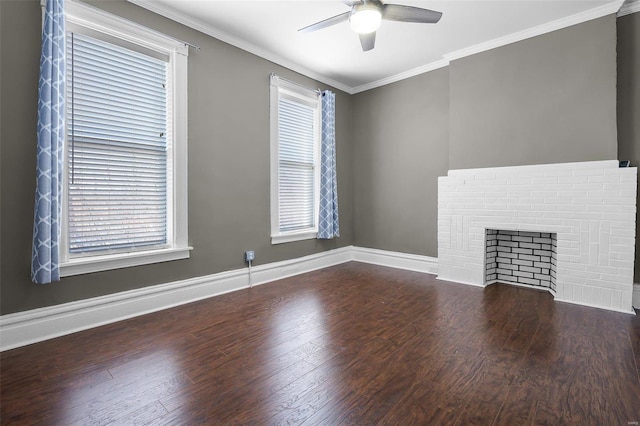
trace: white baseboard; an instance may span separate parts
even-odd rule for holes
[[[584,302],[580,302],[569,300],[554,298],[554,301],[557,302],[565,303],[592,308],[602,309],[603,310],[622,313],[627,314],[635,315],[635,311],[631,310],[631,311],[627,310],[619,309],[592,304]]]
[[[356,261],[401,269],[432,274],[437,274],[437,258],[427,256],[403,253],[383,250],[359,247],[353,247],[353,260]]]
[[[249,287],[248,270],[244,268],[225,272],[142,288],[89,299],[0,316],[0,351],[7,350],[161,310]],[[437,259],[432,257],[350,246],[293,259],[252,267],[252,277],[253,285],[258,285],[323,268],[355,260],[361,262],[433,274],[437,273]]]
[[[247,268],[225,272],[142,288],[89,299],[0,316],[0,351],[6,350],[57,337],[172,307],[249,287]],[[252,267],[252,277],[253,285],[258,285],[295,275],[347,262],[352,260],[353,247],[349,246],[299,258]]]
[[[240,269],[122,292],[89,299],[0,316],[0,351],[7,350],[161,310],[249,287],[248,269]],[[252,277],[253,285],[258,285],[343,263],[354,261],[437,275],[438,263],[437,258],[361,247],[348,246],[341,248],[293,259],[252,267]],[[640,309],[640,284],[634,284],[633,295],[633,306]],[[442,277],[437,277],[438,280],[449,281]],[[573,302],[556,299],[561,302],[573,303]],[[461,283],[477,286],[471,283]]]
[[[464,281],[457,279],[452,279],[439,275],[435,278],[440,281],[444,281],[453,283],[466,285],[476,287],[484,288],[485,286],[484,284],[480,284],[468,281]]]

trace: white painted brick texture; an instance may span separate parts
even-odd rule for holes
[[[552,233],[557,235],[556,299],[565,301],[626,312],[632,312],[637,168],[618,168],[618,161],[605,161],[461,170],[450,170],[447,176],[438,178],[438,275],[441,279],[482,286],[486,285],[485,235],[487,229]],[[499,271],[491,272],[498,279]]]

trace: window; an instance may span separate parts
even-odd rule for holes
[[[273,244],[316,238],[318,229],[319,181],[320,113],[320,106],[317,92],[305,89],[272,75],[271,81],[271,235]]]
[[[72,275],[190,257],[187,243],[186,106],[187,47],[182,43],[91,7],[69,2],[67,6],[66,125],[65,177],[63,211],[61,275]]]

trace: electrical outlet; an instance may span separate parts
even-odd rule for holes
[[[255,258],[255,252],[253,251],[246,251],[245,254],[245,260],[246,262],[250,262],[254,260]]]

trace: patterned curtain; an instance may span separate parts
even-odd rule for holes
[[[31,273],[32,281],[41,284],[59,280],[59,238],[60,240],[63,153],[65,130],[65,31],[64,0],[47,0],[42,37],[42,48],[40,62],[39,95],[38,104],[36,185]]]
[[[335,94],[330,91],[324,91],[321,98],[322,108],[322,125],[320,193],[319,219],[318,236],[319,239],[331,239],[339,236],[338,200],[336,170],[335,126]]]

